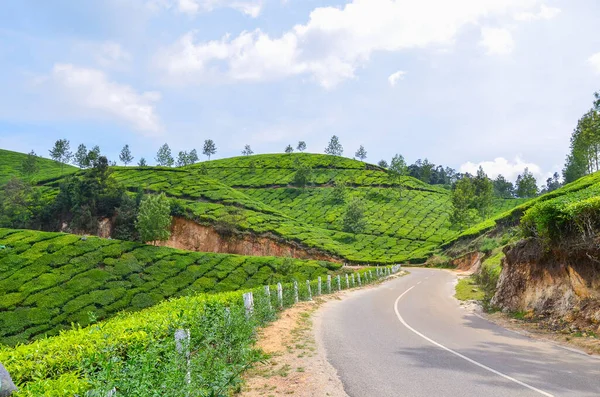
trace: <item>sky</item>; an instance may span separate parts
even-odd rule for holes
[[[513,180],[527,166],[541,182],[563,167],[571,133],[579,118],[592,106],[594,92],[600,89],[600,3],[596,0],[331,0],[127,0],[51,1],[22,0],[0,2],[0,148],[46,155],[56,139],[69,139],[73,150],[78,144],[99,145],[108,158],[116,160],[121,148],[128,143],[136,160],[143,156],[152,164],[158,147],[167,142],[174,153],[195,148],[201,151],[205,139],[215,140],[218,158],[240,155],[246,143],[257,153],[277,153],[303,139],[309,152],[322,153],[332,135],[338,136],[348,158],[363,144],[372,164],[401,153],[409,163],[422,159],[472,173],[481,164],[491,178],[500,173]]]

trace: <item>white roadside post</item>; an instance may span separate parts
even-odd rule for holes
[[[299,299],[298,294],[298,284],[296,280],[295,279],[293,283],[294,291],[294,299],[295,303],[298,303]]]
[[[244,293],[243,296],[244,304],[246,312],[246,315],[248,318],[252,315],[254,308],[253,292],[249,292],[248,293]]]
[[[283,307],[283,292],[281,283],[278,283],[277,286],[277,293],[279,305],[279,308],[282,309]]]
[[[357,273],[358,285],[361,286],[362,286],[360,273]]]
[[[352,283],[352,287],[355,287],[356,286],[355,279],[355,275],[356,274],[352,273],[351,278]]]
[[[327,284],[328,294],[331,294],[332,290],[331,292],[331,275],[328,275],[327,278]]]
[[[179,329],[175,331],[174,337],[175,341],[176,351],[186,359],[186,372],[185,381],[188,386],[191,382],[190,361],[190,331],[187,329]]]
[[[347,273],[345,276],[346,286],[346,288],[349,289],[350,287],[349,277]]]
[[[270,287],[269,285],[265,285],[264,288],[265,294],[267,298],[268,305],[269,311],[272,311],[273,307],[272,309],[271,298]]]
[[[369,277],[372,282],[373,280],[373,275],[371,270],[369,270]]]
[[[310,301],[314,300],[312,298],[312,293],[311,289],[310,280],[306,280],[307,289],[308,293],[308,300]]]
[[[319,275],[318,280],[317,291],[317,295],[322,295],[322,279]]]
[[[341,291],[341,278],[339,274],[336,279],[337,279],[337,285],[338,291]]]

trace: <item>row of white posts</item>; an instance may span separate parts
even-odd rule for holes
[[[186,329],[178,329],[175,333],[176,350],[186,359],[189,369],[190,351],[190,331]],[[371,282],[375,279],[380,279],[396,273],[401,270],[401,265],[395,265],[390,267],[376,268],[374,277],[372,270],[363,273],[365,284]],[[344,278],[344,282],[346,289],[358,286],[362,286],[363,280],[360,273],[352,273],[351,275],[345,274]],[[252,292],[242,294],[247,317],[252,315],[254,311],[254,297]],[[280,309],[284,308],[283,293],[283,287],[281,283],[277,283],[277,296],[278,304]],[[326,293],[331,294],[334,290],[332,287],[332,279],[331,275],[327,275],[326,282]],[[271,302],[271,294],[270,285],[265,285],[264,291],[268,299],[269,310],[273,310]],[[294,302],[298,304],[299,298],[298,281],[293,281],[294,298]],[[342,279],[339,274],[335,279],[335,291],[341,291],[342,289]],[[322,277],[319,276],[317,280],[317,287],[316,296],[322,295]],[[307,295],[309,302],[313,297],[310,280],[306,280],[307,291]],[[191,375],[188,368],[185,379],[186,383],[190,385],[191,379]],[[115,390],[111,390],[109,396],[116,395]]]

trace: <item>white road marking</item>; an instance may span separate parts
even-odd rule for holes
[[[422,283],[422,281],[420,281],[415,285],[418,285]]]
[[[400,322],[409,330],[427,341],[440,348],[475,365],[486,370],[529,389],[547,397],[554,397],[553,395],[544,391],[527,384],[512,377],[504,374],[487,366],[465,356],[435,341],[416,330],[406,323],[400,314],[398,308],[398,303],[402,297],[412,290],[416,286],[412,286],[398,297],[395,302],[394,307],[395,312]]]

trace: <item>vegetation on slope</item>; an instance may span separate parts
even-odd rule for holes
[[[0,185],[4,184],[12,178],[17,177],[26,178],[22,166],[28,155],[21,153],[0,149]],[[33,181],[42,181],[57,178],[67,174],[77,172],[77,168],[69,165],[65,165],[46,158],[36,157],[38,169],[36,173],[31,177]]]
[[[108,239],[90,238],[67,234],[7,229],[0,229],[0,257],[0,333],[0,342],[13,345],[43,334],[56,334],[59,330],[70,328],[72,323],[89,324],[90,317],[99,319],[108,317],[122,310],[137,310],[154,305],[167,298],[202,292],[234,291],[292,279],[303,280],[327,274],[328,270],[340,269],[340,265],[327,262],[293,260],[288,258],[256,257],[191,252]]]

